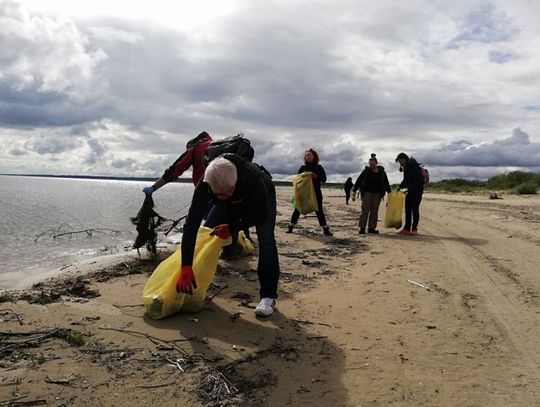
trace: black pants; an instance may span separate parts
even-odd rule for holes
[[[346,203],[348,206],[350,197],[351,196],[350,191],[346,191],[345,194],[346,192]]]
[[[423,191],[409,191],[406,196],[405,201],[405,224],[404,229],[406,230],[417,229],[419,223],[420,215],[419,210],[420,204],[422,200]]]
[[[268,213],[264,220],[255,225],[258,239],[259,249],[259,254],[257,271],[260,285],[260,289],[259,293],[261,298],[272,298],[276,299],[278,295],[277,291],[280,272],[280,268],[276,241],[274,233],[276,217],[276,200],[275,189],[270,179],[265,180],[267,189]],[[215,205],[207,221],[206,227],[210,222],[214,228],[217,224],[229,223],[235,219],[229,219],[222,207]],[[237,241],[237,233],[232,239]]]
[[[319,222],[320,226],[324,226],[323,227],[327,226],[326,219],[323,208],[323,202],[322,193],[320,190],[316,191],[316,195],[318,207],[318,210],[315,212]],[[300,216],[300,212],[295,208],[290,220],[290,223],[294,225],[298,222]]]

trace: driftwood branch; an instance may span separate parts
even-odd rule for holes
[[[225,284],[221,286],[218,286],[213,283],[211,284],[215,286],[218,288],[209,295],[207,295],[206,300],[209,301],[210,301],[223,291],[224,289],[228,287],[228,284]]]
[[[167,340],[156,337],[142,332],[130,330],[113,328],[103,327],[99,327],[99,329],[104,330],[120,332],[130,335],[142,337],[146,338],[151,341],[154,345],[158,346],[162,346],[165,344],[181,353],[185,357],[189,359],[191,356],[186,351],[182,349],[177,346],[174,340]]]
[[[71,387],[76,387],[75,385],[70,382],[75,379],[77,378],[74,376],[72,376],[65,378],[54,379],[47,376],[45,380],[46,383],[53,384],[63,385]]]
[[[187,218],[187,215],[183,216],[178,219],[173,221],[169,219],[163,219],[167,221],[172,221],[172,224],[170,228],[164,233],[166,237],[176,226],[177,226],[179,222],[180,222],[186,218]]]
[[[20,401],[28,396],[28,394],[23,394],[25,395],[22,395],[5,400],[1,400],[0,402],[0,406],[10,406],[8,407],[17,406],[28,406],[43,405],[47,404],[47,400],[43,399],[30,400]]]
[[[20,325],[23,325],[23,320],[20,314],[19,314],[13,310],[8,308],[9,309],[1,309],[0,312],[10,312],[15,316],[18,321]]]
[[[335,328],[335,326],[331,325],[326,323],[316,322],[306,320],[294,319],[290,319],[293,321],[299,323],[311,325],[318,325],[330,327]]]
[[[120,309],[127,308],[143,307],[145,305],[143,304],[129,304],[125,305],[113,304],[111,304],[115,307]]]
[[[177,382],[171,382],[169,383],[153,385],[144,385],[136,386],[136,388],[141,389],[151,389],[164,387],[171,386],[177,384]]]
[[[63,225],[58,228],[46,231],[39,234],[35,237],[34,242],[38,242],[40,238],[45,237],[49,237],[53,239],[64,237],[71,237],[75,235],[81,234],[85,234],[88,236],[92,236],[96,233],[112,233],[116,234],[121,232],[116,230],[105,228],[88,228],[77,230],[69,230],[65,231],[61,229],[66,225]]]
[[[120,332],[135,336],[145,337],[157,347],[163,350],[175,350],[177,351],[190,362],[194,362],[194,358],[199,358],[206,361],[211,362],[216,362],[217,359],[210,358],[204,355],[200,354],[196,354],[192,355],[188,354],[185,350],[177,346],[177,342],[193,341],[198,339],[193,339],[187,338],[183,339],[169,340],[162,339],[142,332],[123,329],[104,327],[99,327],[99,329]]]
[[[236,366],[241,364],[248,363],[266,356],[273,353],[284,353],[282,354],[288,353],[297,352],[297,348],[293,346],[287,347],[278,346],[274,346],[267,349],[260,350],[246,356],[245,357],[232,362],[219,369],[222,371],[227,371]]]

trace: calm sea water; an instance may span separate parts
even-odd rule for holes
[[[142,188],[152,182],[117,181],[5,176],[0,176],[0,287],[9,285],[9,272],[31,276],[77,261],[97,256],[119,252],[131,247],[136,236],[136,231],[129,218],[136,215],[144,199]],[[167,185],[154,194],[155,210],[166,218],[176,219],[187,213],[194,187],[190,184],[171,183]],[[119,232],[94,233],[91,237],[85,233],[53,239],[49,235],[51,231],[64,232],[98,228],[109,229]]]

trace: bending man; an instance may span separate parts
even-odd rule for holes
[[[196,284],[192,266],[196,237],[200,225],[209,202],[213,201],[215,205],[207,221],[214,221],[213,216],[221,222],[212,233],[225,239],[243,229],[255,226],[259,244],[258,273],[261,300],[254,312],[260,316],[270,316],[276,307],[277,291],[279,276],[279,264],[277,248],[274,233],[276,214],[276,200],[275,189],[270,175],[265,169],[234,154],[225,154],[209,163],[203,179],[196,187],[184,228],[182,239],[182,263],[181,272],[176,286],[178,292],[191,293]]]

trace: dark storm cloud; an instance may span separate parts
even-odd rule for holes
[[[27,151],[36,153],[42,155],[58,154],[74,150],[80,146],[80,141],[76,139],[60,137],[38,136],[29,140],[24,143],[24,147]]]
[[[90,150],[91,151],[87,152],[84,158],[84,163],[90,165],[96,164],[103,156],[105,152],[109,149],[100,141],[97,139],[93,139],[91,138],[85,141]]]
[[[458,47],[476,42],[485,43],[492,43],[508,41],[519,31],[512,27],[505,15],[490,4],[486,4],[471,12],[466,18],[463,23],[462,32],[450,41],[449,47]]]
[[[12,155],[13,156],[20,156],[28,154],[28,151],[25,150],[18,147],[15,147],[8,150],[8,154]]]
[[[122,159],[112,160],[111,165],[115,168],[119,169],[130,168],[137,164],[137,161],[129,158],[127,159]]]
[[[526,168],[538,167],[540,162],[540,143],[531,142],[529,134],[523,131],[519,128],[515,128],[511,136],[488,143],[484,143],[476,145],[466,142],[461,142],[460,145],[452,144],[443,147],[435,151],[424,154],[418,156],[424,163],[430,165],[451,167],[456,166],[489,167],[521,167]]]
[[[105,145],[103,145],[103,143],[96,139],[89,139],[91,140],[87,140],[87,143],[93,153],[99,156],[103,155],[106,150],[107,152],[107,149]]]

